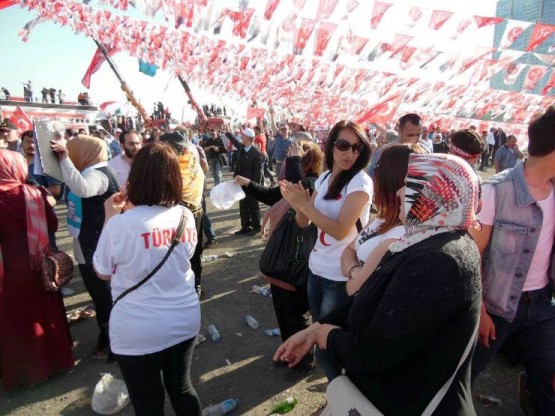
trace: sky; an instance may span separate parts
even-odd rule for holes
[[[24,43],[18,35],[25,24],[36,17],[36,13],[24,10],[17,6],[13,6],[0,11],[0,40],[0,53],[4,58],[4,63],[0,68],[0,86],[6,87],[14,96],[23,96],[23,86],[21,82],[32,81],[35,96],[40,95],[39,91],[44,87],[62,89],[66,95],[66,100],[76,101],[78,93],[87,90],[80,82],[96,49],[93,40],[54,23],[47,22],[37,25],[31,33],[28,42]],[[129,56],[124,52],[119,52],[113,59],[120,72],[148,113],[152,112],[153,102],[161,101],[169,108],[174,118],[185,121],[194,119],[195,113],[187,102],[187,98],[179,81],[168,71],[159,70],[154,78],[138,72],[138,60]],[[91,87],[89,94],[93,103],[98,104],[107,101],[126,102],[125,95],[121,90],[119,82],[107,64],[104,64],[99,71],[92,76]],[[449,0],[403,0],[395,2],[448,10],[490,16],[495,14],[496,0],[466,0],[460,3]],[[217,97],[210,96],[202,91],[195,90],[193,85],[193,93],[198,102],[222,104]],[[125,13],[134,17],[146,19],[139,13],[131,9]],[[258,3],[263,0],[251,0]],[[316,4],[316,0],[309,0]]]

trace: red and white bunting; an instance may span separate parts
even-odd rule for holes
[[[374,3],[371,20],[370,21],[370,25],[373,30],[376,30],[383,17],[386,12],[394,3],[390,3],[381,1],[375,1]]]
[[[508,20],[505,30],[500,42],[499,48],[504,49],[509,48],[523,33],[532,23],[531,22],[527,22],[515,20]]]
[[[547,95],[550,91],[550,90],[555,88],[555,70],[553,70],[548,81],[544,87],[543,86],[542,93],[543,95]]]
[[[384,125],[390,122],[394,116],[403,99],[404,92],[398,91],[377,103],[369,109],[357,119],[357,123],[361,124],[366,123],[374,123]]]
[[[451,17],[454,13],[454,12],[445,11],[439,10],[433,10],[428,26],[430,29],[435,30],[439,30]]]
[[[521,73],[523,69],[527,67],[525,64],[523,64],[512,62],[506,68],[503,73],[503,81],[506,86],[512,86],[515,82],[518,77]]]
[[[478,28],[481,28],[490,25],[495,25],[505,21],[505,19],[500,17],[490,17],[480,16],[474,15],[474,20]]]
[[[315,27],[318,22],[316,20],[310,19],[302,18],[302,22],[300,27],[296,29],[294,40],[294,46],[293,53],[296,55],[302,55],[307,43],[313,32]]]
[[[538,84],[541,79],[547,72],[547,67],[543,66],[532,65],[528,71],[524,83],[523,88],[526,90],[533,90]]]
[[[413,27],[419,22],[423,15],[423,13],[422,8],[415,6],[411,6],[409,10],[408,11],[408,18],[407,25],[412,28]]]
[[[314,56],[322,56],[327,47],[332,36],[338,25],[334,23],[326,22],[320,22],[319,26],[316,32],[316,38],[314,46]]]
[[[555,25],[551,25],[539,23],[537,23],[534,27],[528,44],[525,50],[529,52],[533,50],[551,36],[555,31]]]
[[[321,20],[328,19],[333,13],[336,7],[339,0],[319,0],[319,2],[316,16],[316,20],[320,21]]]

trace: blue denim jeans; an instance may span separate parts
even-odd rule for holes
[[[220,158],[218,157],[219,158],[208,159],[209,164],[212,174],[214,181],[214,186],[218,185],[221,181],[222,177],[222,166]]]
[[[335,281],[318,276],[309,271],[308,280],[308,294],[309,304],[313,322],[317,321],[335,309],[348,299],[346,288],[346,282],[341,282]],[[318,364],[320,365],[329,381],[332,380],[341,374],[341,368],[337,363],[333,362],[327,357],[326,352],[316,348],[316,356]]]
[[[535,416],[555,415],[555,302],[552,297],[552,292],[549,286],[543,289],[526,292],[522,294],[515,319],[512,323],[490,313],[496,329],[496,341],[490,340],[490,348],[486,348],[478,343],[474,355],[472,365],[472,379],[479,375],[494,357],[504,342],[510,335],[514,335],[518,351],[523,360],[527,374],[532,408]]]

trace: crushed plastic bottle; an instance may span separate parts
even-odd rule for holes
[[[264,331],[266,335],[271,336],[281,336],[281,333],[279,328],[276,328],[272,329],[268,329]]]
[[[209,325],[207,329],[209,335],[213,342],[217,343],[221,341],[221,336],[219,332],[215,326],[213,325]]]
[[[257,320],[253,317],[250,315],[245,315],[244,319],[247,324],[253,329],[257,329],[259,328],[259,324]]]
[[[229,413],[235,409],[239,404],[239,399],[228,399],[218,404],[208,407],[202,410],[202,416],[221,416]]]
[[[259,294],[265,297],[272,297],[271,289],[269,287],[263,286],[253,285],[251,289],[251,292],[254,293]]]
[[[206,341],[207,339],[204,335],[200,334],[197,336],[197,340],[198,344],[200,344]]]
[[[201,257],[201,261],[204,262],[208,262],[213,261],[218,259],[220,257],[216,254],[211,254],[213,255],[206,255]]]
[[[284,414],[289,412],[295,407],[298,402],[296,398],[292,397],[288,397],[288,398],[280,402],[273,407],[270,413],[273,414]]]

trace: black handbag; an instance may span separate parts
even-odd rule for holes
[[[313,224],[301,228],[296,222],[295,217],[296,211],[290,208],[279,222],[271,235],[259,261],[259,267],[262,273],[268,276],[296,286],[301,286],[306,284],[308,276],[308,263],[310,254],[316,242],[317,236],[317,227]]]

